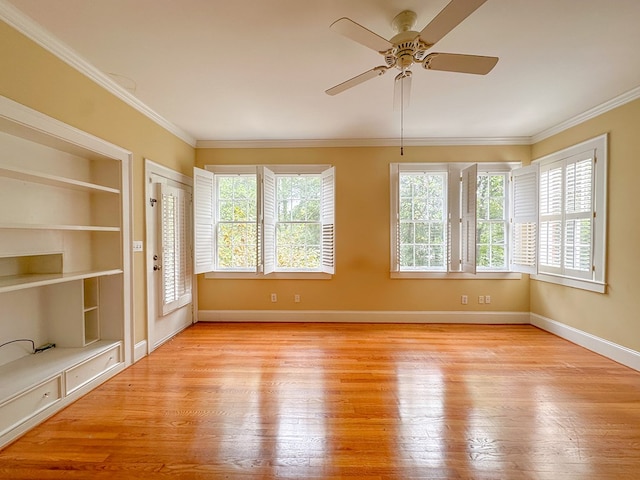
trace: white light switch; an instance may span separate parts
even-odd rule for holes
[[[142,252],[143,250],[143,241],[133,241],[133,252]]]

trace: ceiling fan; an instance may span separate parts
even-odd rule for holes
[[[498,57],[433,52],[427,53],[435,44],[483,4],[487,0],[451,0],[429,24],[421,32],[413,31],[417,17],[415,12],[406,10],[398,14],[392,21],[396,34],[389,41],[348,18],[344,17],[334,22],[330,27],[334,31],[380,53],[384,58],[385,63],[326,90],[327,95],[335,95],[375,77],[382,75],[394,67],[401,72],[395,77],[395,104],[408,105],[412,73],[410,69],[414,64],[421,64],[424,69],[484,75],[490,72],[498,61]]]

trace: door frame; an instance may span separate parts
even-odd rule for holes
[[[147,350],[146,354],[150,354],[155,348],[152,341],[154,329],[155,316],[151,313],[157,311],[157,306],[153,304],[157,297],[158,293],[153,292],[154,285],[153,254],[153,246],[148,243],[151,236],[149,232],[149,226],[153,224],[153,217],[157,216],[155,208],[151,206],[151,198],[155,197],[154,185],[150,177],[154,175],[160,176],[176,182],[184,184],[188,186],[193,190],[193,179],[176,171],[145,158],[145,170],[144,174],[145,188],[145,196],[144,200],[145,212],[145,237],[146,241],[145,252],[146,306],[147,328],[146,336]],[[197,310],[197,291],[196,276],[193,274],[192,283],[192,324],[196,322],[197,318],[195,314]]]

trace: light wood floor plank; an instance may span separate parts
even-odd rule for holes
[[[0,478],[15,479],[270,479],[516,479],[567,480],[640,478],[640,373],[530,326],[331,324],[197,324],[0,452]]]

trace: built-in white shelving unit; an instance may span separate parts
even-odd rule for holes
[[[0,447],[118,372],[131,362],[131,306],[129,202],[131,153],[5,98],[0,96],[0,344],[6,344],[0,348]],[[38,347],[53,343],[56,347],[34,354],[30,340]]]

